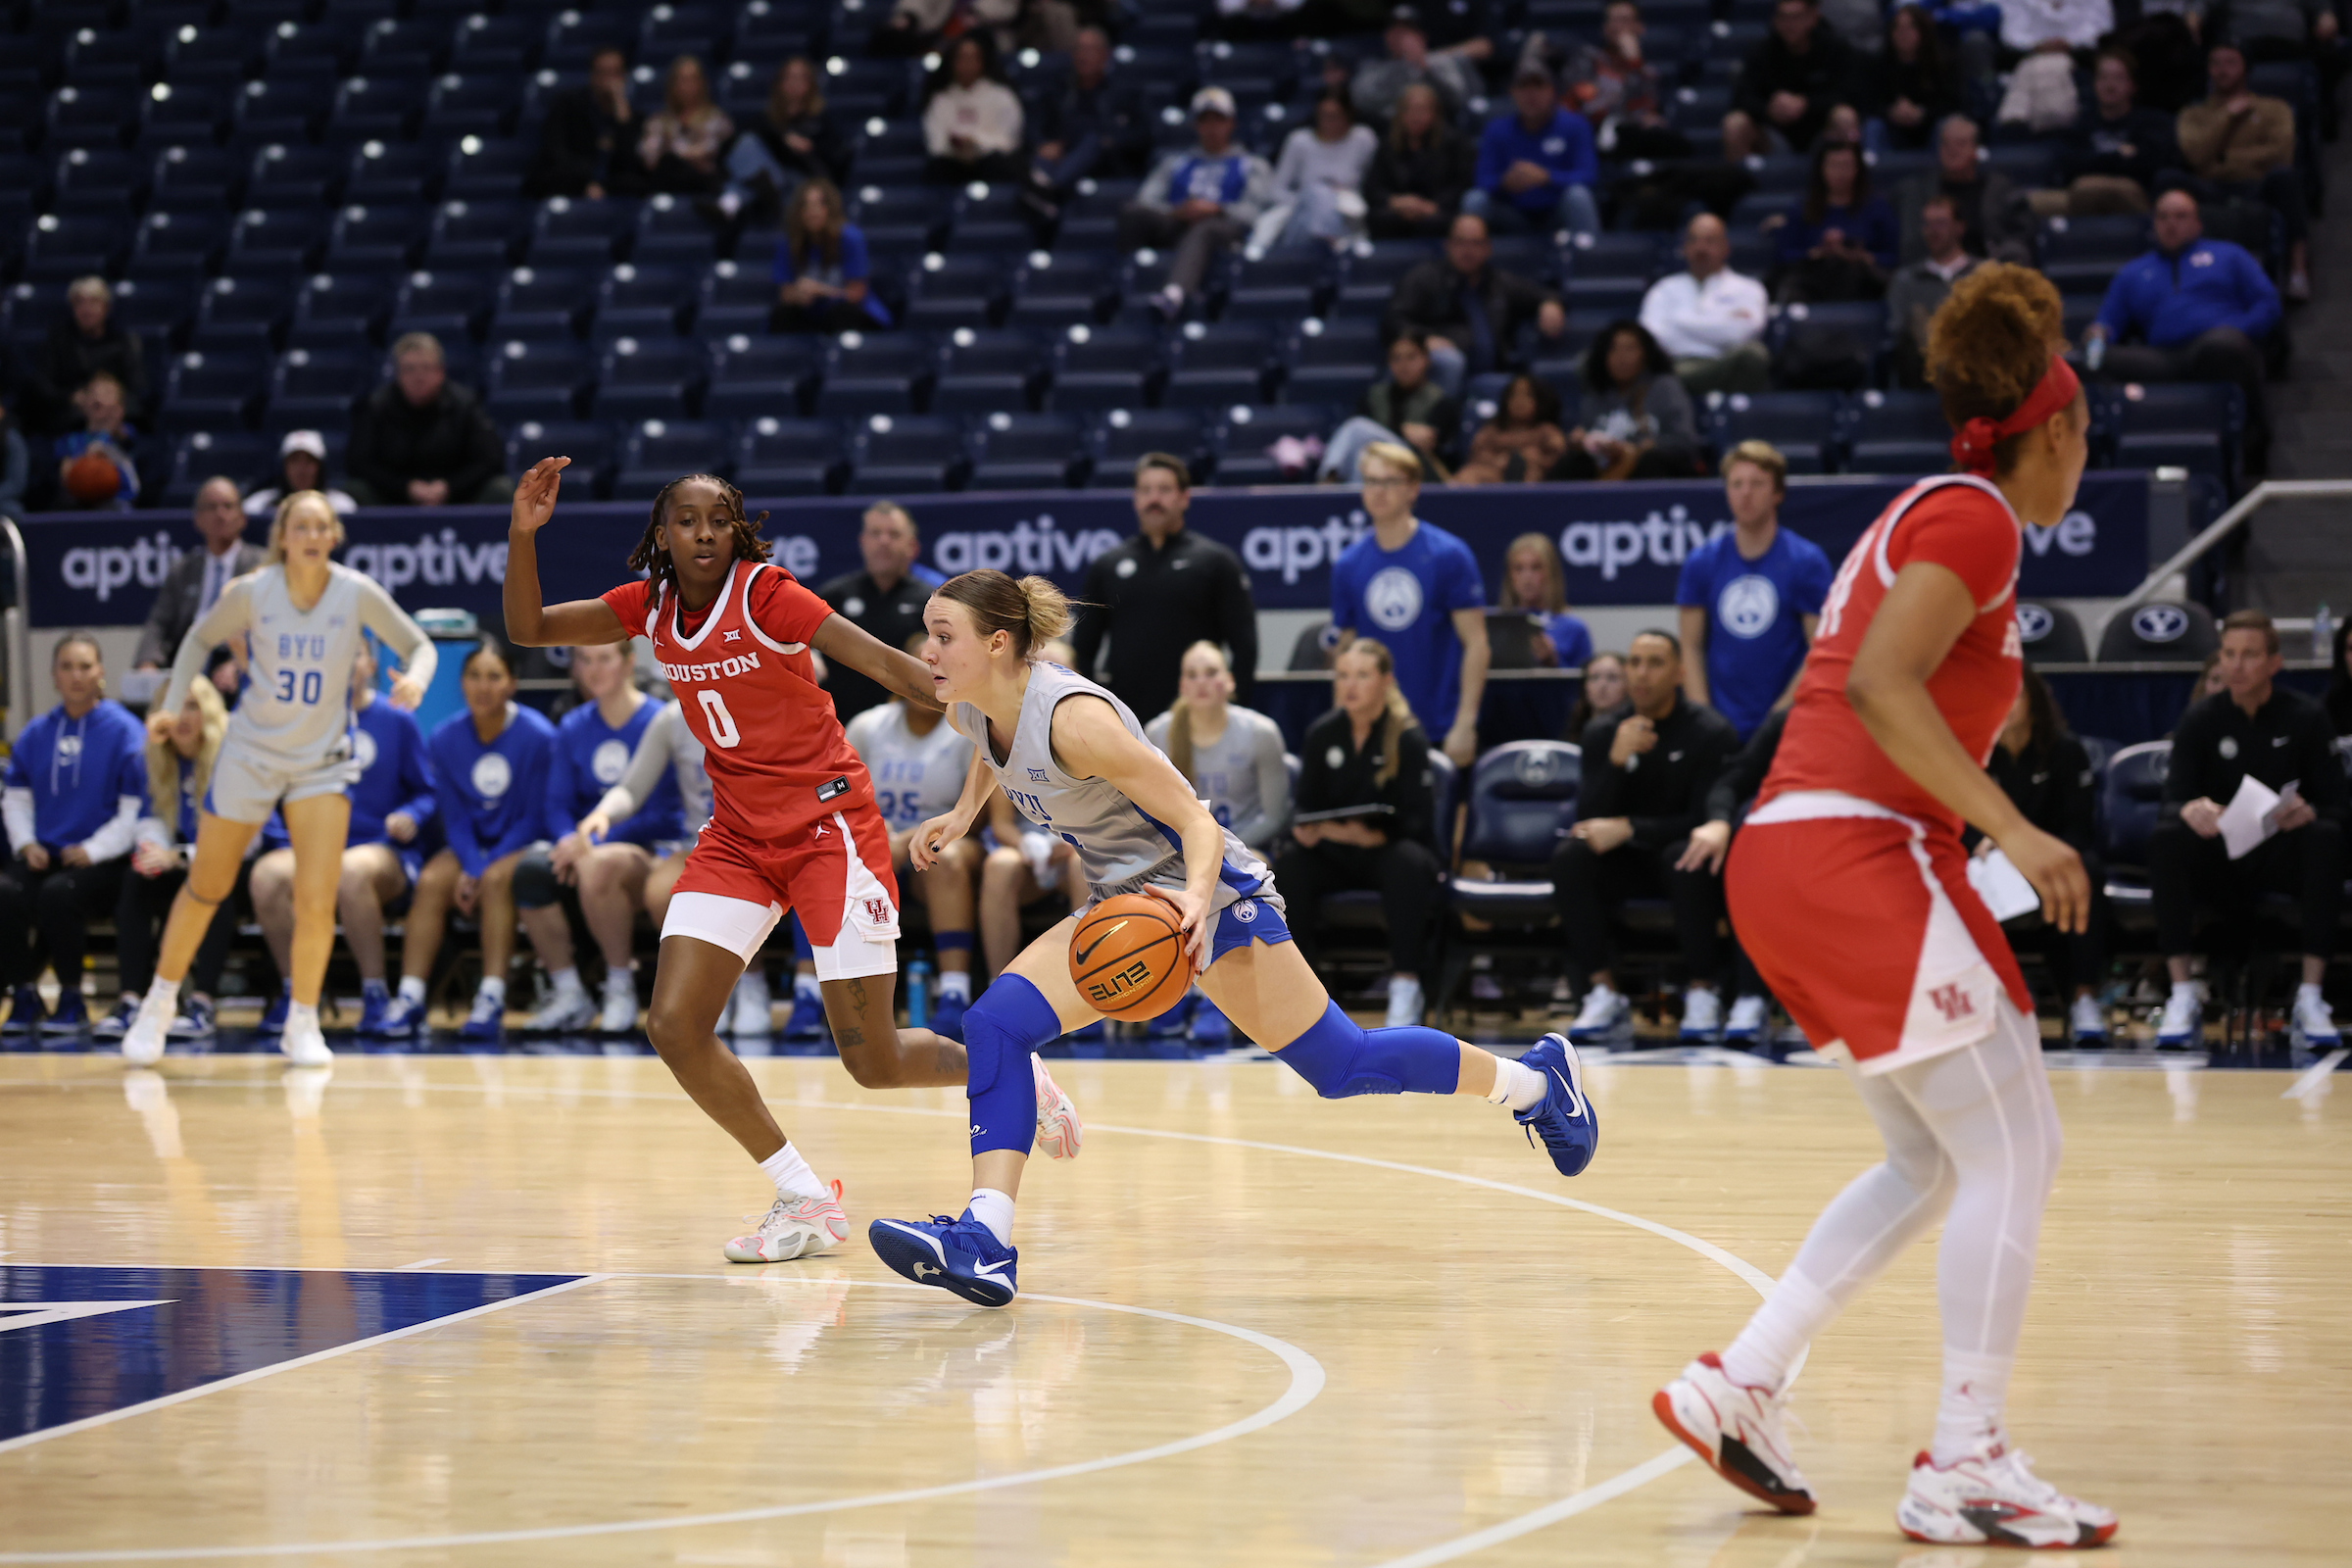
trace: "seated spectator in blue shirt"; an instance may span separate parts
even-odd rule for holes
[[[127,710],[105,696],[103,660],[96,640],[78,632],[60,638],[53,651],[52,675],[61,703],[29,723],[13,745],[0,801],[11,856],[0,875],[0,985],[12,994],[13,1009],[1,1033],[78,1033],[90,1022],[82,991],[87,923],[113,914],[146,800],[145,728]],[[45,958],[61,982],[58,1011],[49,1017],[34,985]]]
[[[1805,202],[1777,226],[1775,289],[1780,300],[1826,302],[1883,298],[1897,261],[1898,231],[1893,207],[1871,191],[1869,171],[1855,142],[1824,139],[1814,151]]]
[[[789,203],[783,226],[783,242],[775,249],[771,275],[779,290],[770,318],[770,330],[781,333],[836,333],[848,330],[866,330],[893,325],[891,312],[870,290],[870,262],[864,235],[858,225],[847,220],[843,195],[830,179],[813,175],[802,182]]]
[[[2084,351],[2096,373],[2114,381],[2231,381],[2244,393],[2247,417],[2245,461],[2250,472],[2266,468],[2269,436],[2263,342],[2280,323],[2281,306],[2278,290],[2257,259],[2234,243],[2205,238],[2195,197],[2176,189],[2158,197],[2154,210],[2155,250],[2122,267],[2111,283],[2098,317],[2085,332]]]
[[[70,509],[126,511],[137,505],[141,491],[140,462],[143,434],[128,420],[123,386],[112,373],[98,372],[74,395],[74,407],[80,413],[83,427],[55,438],[53,457],[57,506]]]
[[[1495,118],[1487,125],[1480,146],[1473,191],[1464,200],[1464,211],[1483,214],[1496,232],[1548,232],[1564,228],[1581,235],[1598,232],[1600,222],[1593,187],[1599,170],[1591,124],[1583,116],[1561,108],[1555,81],[1540,64],[1531,62],[1518,69],[1511,85],[1514,113]]]
[[[1772,445],[1753,440],[1739,443],[1724,458],[1722,466],[1735,526],[1689,554],[1678,586],[1681,630],[1688,655],[1684,688],[1693,701],[1715,707],[1744,742],[1790,694],[1805,662],[1833,577],[1832,565],[1819,547],[1780,526],[1777,510],[1786,494],[1787,462]]]
[[[1117,238],[1122,249],[1168,247],[1173,250],[1166,281],[1153,301],[1160,314],[1173,319],[1199,292],[1209,265],[1221,251],[1239,246],[1273,200],[1272,171],[1265,161],[1235,141],[1237,103],[1227,89],[1207,85],[1194,94],[1191,107],[1199,141],[1195,148],[1166,153],[1149,172],[1136,197],[1121,210]]]

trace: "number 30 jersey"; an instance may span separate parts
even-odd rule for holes
[[[691,732],[703,743],[716,821],[754,843],[777,842],[837,811],[875,805],[869,772],[848,742],[828,693],[818,684],[808,643],[833,609],[780,566],[737,562],[714,601],[699,612],[686,611],[672,587],[640,580],[603,595],[631,634],[648,636]]]

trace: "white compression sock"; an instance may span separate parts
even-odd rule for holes
[[[576,965],[550,972],[551,982],[556,993],[562,997],[576,994],[585,995]]]
[[[1009,1246],[1015,1203],[1012,1197],[999,1190],[980,1188],[973,1191],[967,1207],[971,1216],[983,1224],[1000,1244]]]
[[[505,979],[485,977],[480,983],[477,992],[477,999],[492,1002],[503,1009],[506,1001],[507,985]]]
[[[289,1036],[318,1031],[318,1015],[317,1005],[290,1002],[283,1030]]]
[[[1810,1341],[1836,1316],[1838,1304],[1806,1278],[1792,1270],[1784,1276],[1721,1358],[1726,1375],[1740,1385],[1778,1390],[1786,1383],[1790,1368]]]
[[[609,995],[625,991],[634,996],[636,967],[633,962],[624,967],[609,967],[603,988]]]
[[[968,1003],[972,994],[969,971],[942,971],[938,974],[939,993],[942,998],[952,998]]]
[[[1936,1465],[1946,1467],[1974,1452],[2004,1442],[2002,1417],[2015,1357],[1965,1353],[1947,1347],[1944,1353],[1944,1377],[1931,1456]]]
[[[399,982],[397,995],[401,1001],[415,1004],[423,1003],[426,997],[426,979],[404,975]]]
[[[142,999],[142,1008],[171,1017],[176,1016],[176,1004],[181,986],[181,981],[166,980],[159,975],[152,979],[150,986]]]
[[[1505,1105],[1514,1112],[1525,1111],[1540,1103],[1547,1091],[1546,1080],[1524,1062],[1497,1056],[1494,1086],[1485,1098],[1491,1102]]]
[[[787,1198],[823,1198],[829,1196],[829,1189],[820,1181],[794,1145],[788,1144],[760,1163],[760,1168],[773,1181],[779,1196]]]

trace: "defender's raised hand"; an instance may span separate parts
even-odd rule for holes
[[[511,531],[534,533],[550,519],[560,492],[561,472],[571,462],[566,456],[540,459],[515,486],[511,513]]]

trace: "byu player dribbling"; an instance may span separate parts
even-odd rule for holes
[[[122,1045],[125,1059],[145,1065],[162,1058],[180,985],[218,906],[230,894],[247,847],[275,808],[281,812],[295,858],[291,998],[278,1047],[297,1065],[321,1065],[332,1058],[318,1025],[317,1005],[335,932],[336,897],[351,809],[348,791],[361,772],[352,738],[351,672],[362,652],[363,631],[371,631],[403,661],[403,672],[392,681],[391,702],[413,710],[438,666],[434,647],[415,621],[371,579],[329,559],[344,539],[343,525],[323,495],[302,490],[277,506],[263,569],[231,582],[178,648],[168,690],[150,714],[149,734],[165,740],[213,648],[242,633],[250,647],[249,684],[230,720],[198,821],[195,857],[167,922],[155,974]]]
[[[1177,906],[1204,994],[1235,1025],[1328,1098],[1386,1093],[1473,1095],[1510,1107],[1567,1177],[1591,1161],[1598,1137],[1574,1051],[1555,1033],[1514,1062],[1424,1026],[1364,1031],[1334,1004],[1291,939],[1267,865],[1218,821],[1125,706],[1105,689],[1037,655],[1067,623],[1067,601],[1050,581],[983,569],[948,580],[928,602],[925,662],[954,726],[978,749],[956,808],[917,828],[910,850],[918,868],[966,832],[998,786],[1025,818],[1074,846],[1094,900],[1149,889]],[[868,1236],[881,1259],[903,1275],[988,1306],[1007,1305],[1018,1290],[1011,1225],[1019,1180],[1040,1126],[1052,1154],[1060,1118],[1039,1102],[1029,1064],[1034,1048],[1099,1020],[1069,977],[1068,951],[1082,908],[1031,944],[965,1013],[974,1191],[961,1217],[874,1221]]]

